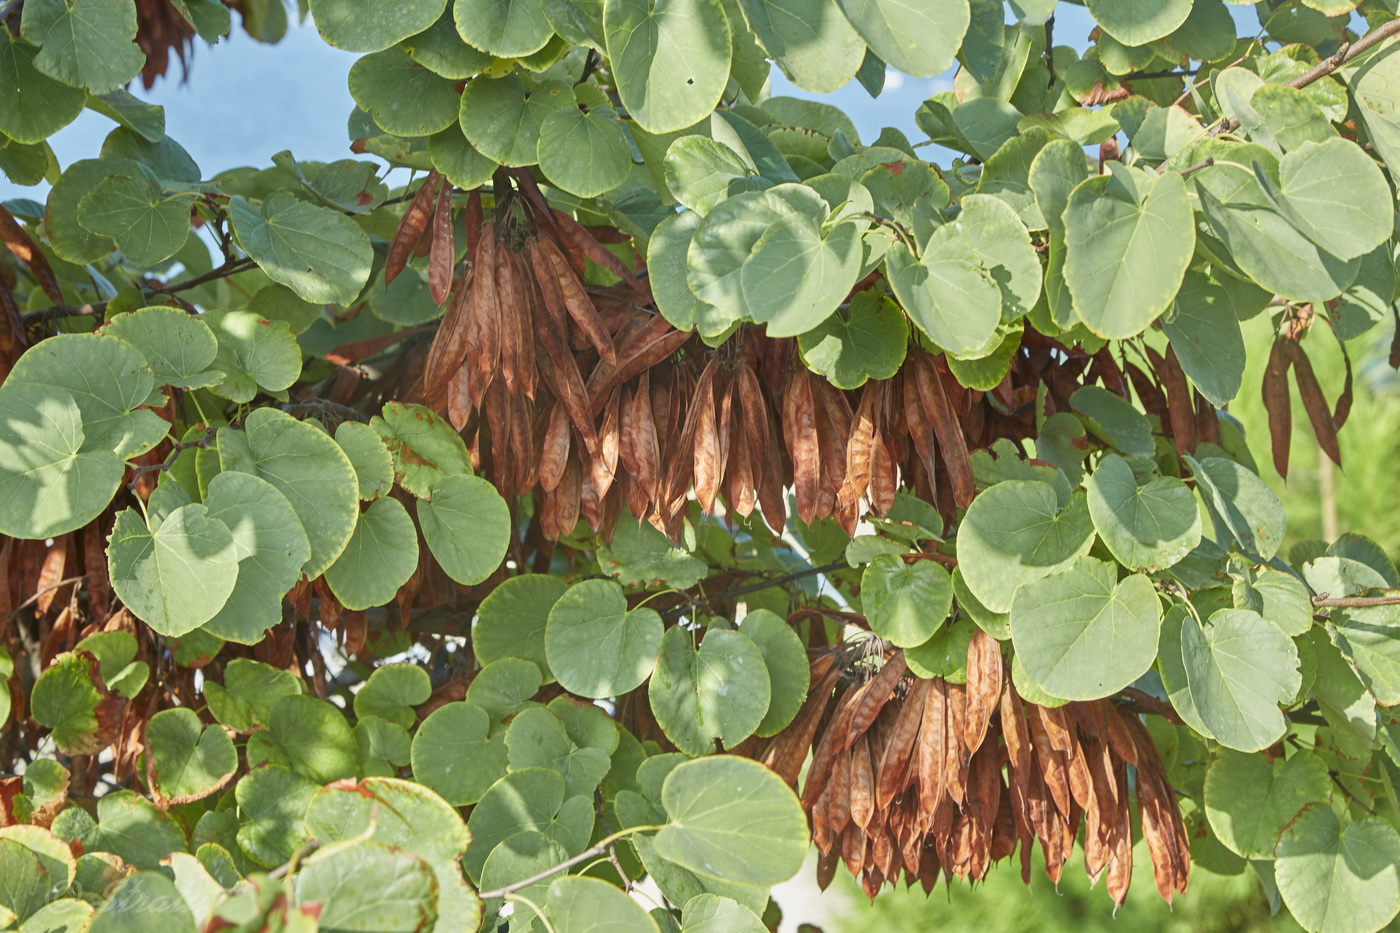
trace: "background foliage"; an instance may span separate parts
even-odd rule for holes
[[[1400,608],[1390,487],[1393,403],[1377,400],[1400,364],[1395,319],[1396,12],[1382,0],[1257,3],[1253,35],[1218,0],[1086,5],[1098,24],[1087,47],[1056,44],[1053,2],[827,0],[487,0],[233,5],[250,36],[275,42],[297,14],[358,59],[350,73],[349,158],[204,174],[166,130],[163,111],[123,89],[234,28],[230,7],[215,0],[10,0],[0,18],[0,172],[49,192],[0,207],[0,529],[3,539],[0,723],[0,929],[379,929],[472,928],[757,930],[779,921],[767,889],[795,875],[814,842],[823,887],[843,865],[871,898],[891,884],[985,879],[992,863],[1018,854],[1023,882],[1083,870],[1121,906],[1136,872],[1169,902],[1186,891],[1193,865],[1253,881],[1306,930],[1378,930],[1400,912],[1400,817],[1395,796]],[[918,108],[919,140],[892,128],[866,142],[838,108],[768,93],[772,68],[806,91],[883,90],[888,68],[927,78],[958,65],[955,85]],[[60,168],[46,140],[89,108],[118,124],[93,156]],[[1337,497],[1333,463],[1376,476],[1364,502]],[[1286,503],[1259,477],[1291,475]],[[1262,466],[1244,439],[1269,437]],[[646,876],[660,900],[629,897]]]

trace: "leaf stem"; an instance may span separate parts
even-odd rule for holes
[[[232,259],[207,272],[189,279],[167,286],[156,286],[149,289],[152,294],[172,294],[247,270],[255,265],[253,260],[247,257],[240,259]],[[78,305],[56,306],[22,315],[23,323],[27,325],[33,323],[44,323],[69,317],[87,315],[99,315],[104,313],[109,303],[108,301]]]
[[[850,567],[846,560],[839,560],[826,564],[795,571],[752,584],[729,588],[698,599],[679,607],[666,610],[661,613],[662,619],[674,619],[683,615],[692,605],[705,604],[726,600],[782,585],[810,576],[829,572]]]
[[[81,581],[86,578],[86,574],[64,579],[40,589],[4,616],[0,618],[0,622],[17,616],[26,608],[36,602],[45,594],[61,587]]]
[[[168,472],[183,451],[192,448],[203,448],[216,436],[217,428],[211,426],[203,436],[195,440],[176,443],[165,460],[161,463],[138,466],[134,468],[133,480],[127,485],[128,490],[134,491],[140,477],[146,473],[155,471]]]

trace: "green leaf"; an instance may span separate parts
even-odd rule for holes
[[[228,209],[236,241],[272,280],[289,287],[305,300],[318,303],[350,304],[368,282],[373,254],[367,234],[350,218],[338,212],[301,201],[286,193],[276,193],[257,207],[241,196],[230,197]]]
[[[1110,35],[1126,46],[1141,46],[1170,35],[1186,21],[1192,9],[1193,0],[1086,0],[1086,4],[1095,21]]]
[[[539,768],[530,768],[512,772],[499,780],[486,792],[473,810],[468,821],[473,840],[463,862],[470,879],[479,880],[486,858],[495,847],[518,832],[535,830],[555,842],[571,855],[584,850],[591,836],[594,822],[592,799],[580,796],[566,799],[564,779],[557,771]]]
[[[223,375],[223,380],[211,389],[215,394],[239,403],[251,402],[261,389],[270,393],[280,392],[295,383],[302,371],[302,352],[289,325],[264,319],[251,312],[211,310],[200,315],[216,336],[218,349],[213,368]]]
[[[383,50],[426,29],[436,22],[446,8],[446,0],[406,0],[390,8],[349,0],[311,0],[310,7],[318,31],[327,44],[346,51],[363,53]]]
[[[874,558],[862,576],[860,589],[864,608],[872,631],[899,647],[909,648],[925,643],[946,620],[951,610],[953,593],[951,575],[934,561],[920,561],[907,565],[899,555],[882,555]]]
[[[147,724],[145,737],[148,759],[148,772],[151,776],[158,801],[178,804],[204,798],[222,788],[233,775],[238,765],[237,753],[227,733],[218,725],[203,725],[193,711],[187,708],[175,708],[156,713]]]
[[[974,624],[966,619],[959,619],[940,628],[923,644],[905,650],[906,659],[911,673],[926,679],[941,677],[951,683],[965,683],[967,678],[967,661],[968,649],[975,630]],[[1027,681],[1018,669],[1018,684],[1024,686]]]
[[[563,720],[547,707],[533,707],[515,715],[505,736],[509,766],[512,771],[535,767],[553,770],[564,778],[566,795],[570,797],[580,795],[591,796],[610,769],[610,758],[607,752],[595,747],[581,747],[574,743],[568,734]]]
[[[785,728],[795,717],[805,701],[810,683],[810,666],[802,640],[785,620],[765,608],[748,611],[741,623],[741,632],[756,644],[763,656],[770,683],[770,704],[763,720],[755,731],[759,736],[771,736]]]
[[[80,842],[88,852],[111,852],[127,863],[143,870],[155,870],[169,853],[184,851],[186,842],[184,831],[170,813],[156,808],[151,802],[134,791],[122,790],[104,795],[98,802],[96,810],[98,819],[95,832],[84,836]]]
[[[465,138],[486,158],[510,166],[532,165],[537,161],[541,124],[554,110],[576,107],[574,94],[568,84],[555,80],[544,81],[529,91],[518,71],[501,78],[479,77],[469,82],[461,98],[458,121]]]
[[[501,720],[524,708],[529,700],[537,693],[543,682],[541,671],[534,663],[521,659],[508,657],[486,664],[471,682],[467,690],[466,700],[486,710],[494,720]]]
[[[73,121],[83,110],[88,98],[84,89],[67,86],[52,79],[37,69],[33,61],[39,51],[11,36],[7,29],[0,37],[0,133],[21,144],[35,144],[43,142],[50,136]]]
[[[482,582],[501,564],[512,536],[510,514],[505,502],[489,482],[474,476],[459,474],[445,477],[433,484],[431,498],[417,500],[418,520],[425,542],[448,576],[460,583],[471,585]]]
[[[707,893],[695,896],[684,904],[681,933],[762,933],[766,929],[760,917],[746,907],[729,898]]]
[[[1203,631],[1192,616],[1183,619],[1181,629],[1181,651],[1192,702],[1205,727],[1225,746],[1242,751],[1256,751],[1275,743],[1284,733],[1288,724],[1278,705],[1291,702],[1301,686],[1297,651],[1291,639],[1270,622],[1250,610],[1222,609],[1212,614]]]
[[[693,644],[694,634],[681,627],[672,627],[662,637],[660,658],[648,688],[651,708],[667,737],[685,753],[696,756],[714,752],[716,739],[730,749],[755,732],[765,718],[771,699],[771,686],[761,650],[743,633],[710,628],[697,652]]]
[[[1349,260],[1369,252],[1390,238],[1393,225],[1393,196],[1379,166],[1353,142],[1334,136],[1323,143],[1307,142],[1284,156],[1279,165],[1279,187],[1287,216],[1307,237],[1338,259]]]
[[[432,25],[422,32],[403,41],[402,46],[416,62],[436,74],[457,81],[471,78],[491,64],[493,57],[465,43],[457,31],[452,15],[448,13],[442,16]]]
[[[211,45],[216,43],[230,32],[232,23],[229,9],[215,0],[172,0],[172,4],[180,14],[196,31],[200,38]]]
[[[728,80],[732,53],[730,28],[720,0],[607,0],[604,5],[604,26],[609,60],[623,106],[645,131],[662,134],[688,127],[709,115],[719,103]]]
[[[550,608],[544,638],[549,667],[565,689],[577,695],[593,698],[621,696],[639,687],[655,668],[663,634],[662,619],[653,609],[641,608],[629,611],[622,587],[610,580],[588,580],[574,584]]]
[[[354,530],[358,515],[357,478],[352,464],[332,438],[322,431],[273,408],[259,408],[247,418],[242,436],[230,429],[220,429],[218,441],[221,458],[229,457],[241,440],[248,458],[224,467],[251,473],[267,481],[286,497],[302,524],[310,544],[311,555],[302,569],[310,580],[322,574],[340,556]]]
[[[78,222],[94,234],[111,238],[127,259],[139,266],[156,265],[175,255],[189,237],[191,197],[183,194],[167,195],[160,184],[145,176],[138,178],[125,175],[113,175],[102,180],[83,196],[78,206]]]
[[[371,419],[371,426],[380,436],[393,457],[396,478],[403,488],[421,498],[429,496],[434,485],[445,477],[472,473],[470,457],[459,435],[443,417],[422,406],[392,402],[385,405],[382,414]]]
[[[1363,933],[1385,927],[1400,909],[1400,836],[1391,825],[1374,818],[1343,826],[1328,806],[1312,806],[1287,829],[1278,843],[1275,875],[1281,896],[1296,920],[1306,929],[1327,933]]]
[[[763,47],[793,84],[808,91],[823,93],[834,91],[843,86],[858,72],[865,58],[866,44],[839,9],[835,0],[739,0],[747,24]]]
[[[1271,860],[1280,837],[1302,810],[1312,802],[1326,800],[1332,790],[1327,767],[1319,757],[1306,750],[1295,751],[1287,760],[1227,750],[1222,750],[1208,769],[1205,784],[1205,811],[1214,834],[1231,851],[1245,858]]]
[[[174,510],[155,528],[150,528],[134,510],[127,509],[118,514],[108,544],[107,553],[113,589],[131,611],[159,633],[174,638],[200,627],[218,612],[233,591],[237,574],[237,550],[230,530],[222,521],[210,517],[204,504],[189,504]]]
[[[456,122],[460,105],[459,94],[452,81],[433,72],[412,59],[405,49],[394,47],[359,58],[351,68],[348,79],[350,92],[357,105],[371,114],[376,124],[386,133],[406,137],[427,136],[447,129]]]
[[[205,503],[210,518],[224,523],[232,534],[238,561],[237,579],[231,594],[216,614],[204,624],[203,630],[226,640],[249,644],[262,640],[264,632],[282,622],[282,598],[294,586],[312,551],[307,534],[286,496],[269,482],[251,474],[230,471],[218,473],[208,485]]]
[[[94,448],[87,441],[79,405],[72,395],[60,388],[16,382],[12,377],[0,389],[0,532],[17,538],[44,539],[80,528],[101,514],[116,492],[124,471],[124,463],[110,449]]]
[[[360,933],[371,930],[387,933],[415,933],[432,928],[438,917],[438,880],[427,863],[407,849],[374,841],[363,841],[353,846],[330,849],[319,857],[311,859],[295,876],[296,897],[300,903],[320,905],[317,928],[322,933]]]
[[[376,716],[368,716],[357,721],[353,730],[361,758],[361,770],[367,776],[391,776],[398,773],[398,769],[408,766],[411,760],[411,739],[407,730],[402,726],[382,719]]]
[[[998,344],[997,329],[1001,321],[1002,303],[1000,287],[968,243],[961,225],[955,221],[937,228],[917,259],[904,244],[896,243],[884,257],[892,291],[914,323],[938,346],[956,355],[975,356],[989,352]]]
[[[709,574],[708,566],[688,549],[674,545],[663,533],[646,521],[625,520],[618,523],[611,545],[599,547],[598,560],[601,569],[616,576],[626,586],[649,586],[659,582],[677,589],[689,589]]]
[[[1184,182],[1179,174],[1169,172],[1160,176],[1112,162],[1113,175],[1093,177],[1077,186],[1071,194],[1063,216],[1066,232],[1065,281],[1073,298],[1075,312],[1094,334],[1117,340],[1137,335],[1173,303],[1195,248],[1194,221]]]
[[[305,301],[284,285],[270,284],[257,291],[251,300],[247,309],[261,318],[284,323],[292,329],[293,333],[299,335],[320,319],[323,309],[321,305]]]
[[[740,270],[738,285],[744,294],[747,311],[753,322],[767,324],[767,333],[775,337],[787,337],[806,332],[828,318],[846,298],[859,276],[861,268],[860,229],[853,223],[840,224],[826,236],[821,235],[817,225],[807,216],[795,214],[784,217],[759,238]]]
[[[86,901],[71,897],[65,897],[48,903],[33,914],[28,922],[22,929],[30,931],[44,931],[44,933],[86,933],[90,928],[95,912],[94,907]]]
[[[876,291],[861,291],[852,298],[847,313],[837,312],[816,328],[800,336],[799,343],[803,359],[808,368],[824,376],[836,387],[848,390],[858,388],[870,379],[888,379],[897,372],[905,357],[909,331],[905,318],[897,305]]]
[[[1394,588],[1400,585],[1400,578],[1395,565],[1382,547],[1375,542],[1361,535],[1353,533],[1346,533],[1341,536],[1328,547],[1326,552],[1328,556],[1334,556],[1358,562],[1372,569],[1382,579],[1384,587]]]
[[[137,34],[137,12],[134,0],[37,0],[24,6],[20,32],[25,40],[42,48],[32,61],[38,70],[68,85],[85,88],[95,94],[102,94],[123,86],[136,76],[146,62],[145,56],[133,42]]]
[[[187,933],[196,929],[194,917],[176,886],[163,872],[145,869],[131,876],[120,883],[103,903],[93,918],[89,933]]]
[[[970,21],[970,8],[966,0],[951,0],[935,4],[914,4],[896,0],[838,0],[842,11],[868,44],[873,52],[892,67],[916,77],[932,77],[946,71],[953,63]]]
[[[1129,456],[1150,457],[1153,452],[1152,426],[1143,413],[1122,397],[1099,386],[1080,387],[1070,398],[1070,405],[1081,417],[1086,428],[1097,437]]]
[[[1215,517],[1229,532],[1245,554],[1266,561],[1277,552],[1286,530],[1286,516],[1278,497],[1258,476],[1234,461],[1221,458],[1204,458],[1198,462],[1189,456],[1184,458],[1198,484],[1198,490]]]
[[[808,823],[792,790],[779,777],[757,762],[731,756],[715,756],[678,764],[665,778],[661,798],[669,822],[655,835],[655,848],[658,855],[703,877],[761,885],[775,885],[792,877],[800,870],[809,842]]]
[[[1024,671],[1044,692],[1068,700],[1091,700],[1115,694],[1148,671],[1157,655],[1161,608],[1150,579],[1137,573],[1118,581],[1114,564],[1084,557],[1071,568],[1022,585],[1015,594],[1010,617],[1012,640]]]
[[[1319,248],[1274,208],[1253,174],[1241,166],[1218,162],[1209,170],[1192,176],[1209,229],[1228,251],[1230,260],[1248,277],[1266,290],[1299,301],[1323,301],[1336,297],[1355,280],[1360,264],[1358,260],[1342,261]]]
[[[1387,166],[1400,165],[1400,44],[1391,42],[1385,45],[1353,71],[1342,73],[1363,118],[1370,137]]]
[[[458,701],[441,706],[426,718],[414,735],[411,756],[414,779],[431,789],[453,806],[463,806],[476,803],[490,786],[506,772],[506,750],[503,742],[497,748],[487,743],[491,717],[480,706]],[[493,760],[492,751],[499,753],[499,760]]]
[[[1176,314],[1162,324],[1184,372],[1211,404],[1224,407],[1239,391],[1245,368],[1245,347],[1239,323],[1224,289],[1199,274],[1188,272],[1175,302]]]
[[[382,498],[375,501],[360,515],[353,533],[343,552],[325,572],[325,580],[337,598],[348,610],[359,610],[388,604],[418,568],[419,554],[416,529],[404,506],[396,499]]]
[[[6,864],[6,870],[0,874],[0,889],[6,892],[0,895],[0,903],[14,913],[31,919],[43,903],[60,894],[67,892],[75,886],[75,861],[65,840],[38,826],[12,824],[0,831],[0,863]]]
[[[273,705],[284,696],[295,695],[301,691],[295,674],[251,659],[234,658],[224,666],[222,685],[206,678],[204,686],[205,699],[216,720],[240,733],[247,733],[268,723]]]
[[[154,382],[144,358],[136,348],[114,337],[95,334],[65,334],[36,343],[19,359],[6,380],[5,387],[32,384],[55,387],[70,392],[82,415],[83,451],[111,450],[124,459],[146,452],[168,434],[170,425],[153,412],[140,408],[150,400]]]
[[[600,879],[576,876],[563,876],[549,882],[544,908],[556,933],[659,933],[659,928],[644,906],[614,885]]]
[[[576,108],[554,110],[541,123],[537,155],[541,170],[549,181],[562,190],[582,198],[596,197],[614,189],[626,181],[632,166],[631,148],[621,126],[611,112],[605,109],[594,109],[586,113]]]
[[[656,227],[648,241],[647,266],[651,273],[653,295],[658,309],[667,320],[678,329],[686,330],[698,327],[705,330],[709,319],[717,310],[695,296],[686,282],[686,257],[695,231],[703,216],[692,209],[666,218]],[[723,330],[729,320],[720,320],[718,330]]]
[[[357,774],[359,765],[358,747],[344,714],[333,704],[310,696],[290,695],[282,698],[272,705],[267,721],[268,729],[254,734],[246,749],[249,766],[255,768],[266,761],[282,765],[318,784],[324,784]]]
[[[217,352],[217,342],[202,316],[196,317],[176,308],[158,306],[113,316],[106,325],[103,332],[124,340],[139,349],[152,371],[155,385],[188,388],[206,387],[213,384],[219,377],[207,371]]]
[[[549,671],[546,652],[546,625],[552,608],[567,589],[567,584],[559,578],[544,574],[524,574],[504,580],[492,590],[477,608],[477,620],[472,633],[473,648],[478,659],[484,664],[506,657],[522,658],[532,662],[543,671]]]
[[[459,34],[468,43],[494,56],[502,58],[519,58],[540,50],[548,42],[554,31],[539,0],[455,0],[453,13]]]
[[[411,729],[417,719],[414,707],[427,702],[433,690],[427,672],[413,664],[399,663],[376,669],[354,697],[354,711],[357,718],[375,716]]]
[[[981,493],[968,509],[957,537],[958,563],[970,592],[993,612],[1010,612],[1016,587],[1067,569],[1088,552],[1094,540],[1094,526],[1084,497],[1076,494],[1062,511],[1058,506],[1055,491],[1049,484],[1036,481],[1012,480],[998,483]]]
[[[1000,199],[986,195],[966,195],[961,201],[962,210],[957,221],[963,231],[967,244],[991,275],[1001,291],[1003,320],[1012,321],[1027,314],[1036,304],[1041,292],[1041,264],[1030,241],[1028,232],[1013,208]]]
[[[434,793],[410,781],[373,777],[357,782],[332,785],[317,792],[306,812],[306,829],[324,844],[351,843],[358,847],[364,839],[406,850],[424,861],[436,877],[434,898],[439,916],[466,927],[475,927],[480,918],[481,904],[461,876],[459,861],[471,838],[458,812]]]
[[[341,422],[335,431],[334,438],[350,460],[356,472],[360,500],[365,501],[374,500],[389,493],[394,483],[393,459],[379,434],[369,425],[352,421]]]
[[[1304,582],[1291,573],[1281,571],[1265,566],[1255,571],[1255,578],[1252,584],[1254,590],[1262,598],[1263,607],[1259,612],[1291,637],[1305,634],[1313,625],[1313,609],[1308,589]]]
[[[1097,533],[1118,561],[1132,570],[1153,571],[1170,567],[1186,556],[1201,540],[1200,516],[1193,493],[1184,483],[1173,477],[1158,477],[1139,487],[1131,467],[1119,456],[1110,454],[1104,458],[1086,483],[1088,505]]]
[[[1400,608],[1393,606],[1371,607],[1333,610],[1328,626],[1339,646],[1356,667],[1378,704],[1388,706],[1400,703],[1400,644]]]

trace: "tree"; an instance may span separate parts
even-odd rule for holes
[[[1055,880],[1075,848],[1116,904],[1128,896],[1134,839],[1143,839],[1162,898],[1185,891],[1192,863],[1245,865],[1308,931],[1378,930],[1400,912],[1399,578],[1385,549],[1355,534],[1282,548],[1287,520],[1226,408],[1259,358],[1274,468],[1288,471],[1294,385],[1320,450],[1337,461],[1353,383],[1329,403],[1310,362],[1321,345],[1370,339],[1396,311],[1394,160],[1400,157],[1400,21],[1382,0],[1261,1],[1259,32],[1241,37],[1221,0],[1086,4],[1098,26],[1084,55],[1054,42],[1055,0],[475,0],[308,4],[324,40],[353,53],[352,158],[201,176],[154,108],[122,88],[233,25],[216,0],[9,0],[0,19],[0,171],[17,184],[52,183],[46,199],[0,205],[0,526],[4,557],[0,711],[0,929],[458,930],[507,921],[512,929],[757,930],[776,921],[767,890],[795,874],[815,843],[822,885],[844,864],[873,898],[887,883],[982,879],[993,860],[1036,857]],[[918,109],[919,143],[891,130],[865,145],[840,109],[765,92],[772,67],[808,91],[882,87],[887,66],[926,78],[958,65],[955,86]],[[99,154],[59,170],[46,140],[88,107],[118,123]],[[268,41],[286,29],[282,3],[243,1],[243,28]],[[646,875],[665,896],[650,912],[628,893]],[[1245,341],[1242,320],[1267,319],[1269,339]],[[926,144],[951,151],[943,166],[919,158]]]

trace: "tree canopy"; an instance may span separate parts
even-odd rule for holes
[[[1285,475],[1296,440],[1337,461],[1354,394],[1350,351],[1397,317],[1396,184],[1400,152],[1400,23],[1393,0],[1260,0],[1246,34],[1223,0],[1084,1],[1096,25],[1085,47],[1061,44],[1054,0],[299,0],[11,0],[0,4],[0,173],[47,195],[0,206],[0,763],[0,930],[326,930],[759,931],[778,922],[768,891],[799,872],[812,845],[823,887],[843,865],[873,898],[888,885],[978,881],[1002,858],[1058,878],[1073,856],[1118,905],[1144,853],[1162,899],[1185,892],[1193,867],[1248,873],[1309,932],[1366,933],[1400,914],[1400,576],[1386,548],[1357,534],[1297,541],[1229,403],[1262,394],[1273,466]],[[254,39],[277,42],[292,18],[309,16],[327,44],[354,53],[346,158],[322,164],[292,154],[207,177],[131,85],[234,29],[231,7]],[[817,95],[855,82],[878,97],[890,70],[928,78],[956,68],[953,87],[922,102],[914,141],[895,128],[863,141],[849,115],[823,100],[771,95],[773,73]],[[61,168],[47,140],[89,108],[115,122],[99,151]],[[1320,345],[1340,347],[1346,382],[1329,400],[1312,364]],[[1260,317],[1272,339],[1248,342],[1241,322]],[[1243,380],[1250,360],[1265,360],[1261,386]],[[1295,398],[1312,436],[1292,436]],[[645,876],[662,900],[632,897]]]

